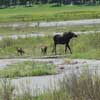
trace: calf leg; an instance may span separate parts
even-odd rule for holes
[[[47,54],[47,47],[45,47],[44,52],[44,54]]]
[[[42,47],[41,49],[41,53],[44,54],[44,51]]]

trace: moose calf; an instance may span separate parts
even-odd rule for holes
[[[47,54],[47,52],[48,46],[44,45],[46,46],[42,46],[41,49],[41,53],[45,54],[43,55]]]
[[[25,53],[23,49],[24,48],[16,48],[18,55],[22,55],[21,56]]]

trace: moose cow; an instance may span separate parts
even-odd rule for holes
[[[73,32],[64,32],[63,35],[59,35],[59,34],[54,35],[53,39],[54,43],[54,46],[52,52],[55,52],[56,55],[56,45],[59,44],[64,44],[65,46],[65,54],[67,50],[67,47],[72,55],[71,47],[70,49],[69,43],[72,38],[77,37],[77,35]]]

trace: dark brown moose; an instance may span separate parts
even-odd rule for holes
[[[67,47],[72,55],[72,51],[70,47],[69,43],[72,38],[77,37],[77,35],[73,32],[64,32],[63,35],[59,35],[59,34],[54,35],[53,39],[54,43],[54,46],[52,52],[55,52],[56,55],[56,46],[57,44],[61,44],[65,45],[65,54],[67,50]]]

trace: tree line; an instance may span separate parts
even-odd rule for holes
[[[9,7],[14,6],[14,7],[18,5],[22,5],[28,7],[29,5],[29,7],[33,5],[34,4],[47,4],[48,3],[53,4],[53,3],[57,5],[57,6],[61,6],[62,4],[66,5],[67,4],[72,4],[83,5],[81,4],[93,5],[100,4],[100,0],[0,0],[0,8],[5,8]]]

